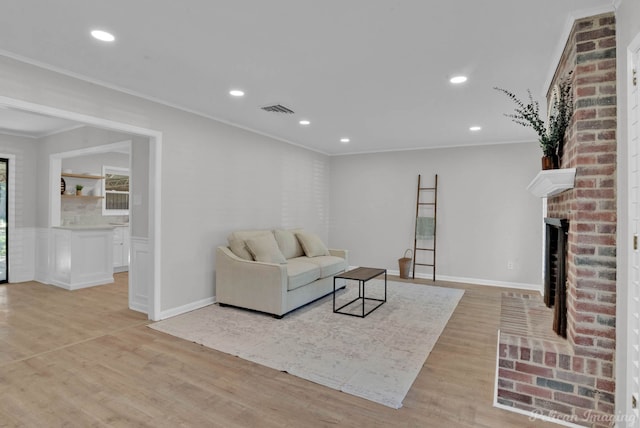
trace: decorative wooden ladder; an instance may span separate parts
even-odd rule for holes
[[[435,281],[436,273],[436,248],[437,216],[437,199],[438,177],[436,173],[434,187],[422,187],[421,179],[421,175],[418,175],[418,180],[416,206],[416,214],[414,236],[413,269],[413,277],[415,280],[415,274],[416,266],[425,266],[432,267],[433,276],[431,280]],[[418,225],[421,211],[421,207],[433,209],[433,244],[431,248],[418,247]],[[416,262],[418,251],[432,253],[432,263],[420,263]],[[431,195],[428,202],[422,202],[427,195]]]

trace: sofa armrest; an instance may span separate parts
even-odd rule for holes
[[[286,265],[253,261],[242,259],[233,254],[228,247],[221,246],[216,249],[216,302],[251,309],[278,315],[284,314],[286,309],[286,296],[288,279]]]
[[[349,265],[348,260],[348,252],[350,251],[343,249],[329,249],[329,252],[331,256],[339,257],[344,258],[345,262],[346,269],[348,269]]]

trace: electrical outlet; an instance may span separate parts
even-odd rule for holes
[[[507,264],[507,269],[509,270],[513,270],[514,268],[514,262],[512,261],[508,261]]]

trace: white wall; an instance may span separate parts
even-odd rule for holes
[[[62,160],[62,169],[71,169],[75,174],[88,173],[95,175],[102,175],[102,166],[112,166],[124,168],[129,168],[130,156],[125,153],[119,153],[113,152],[111,153],[102,153],[78,156],[71,158],[66,158]]]
[[[9,168],[15,168],[15,201],[16,205],[15,222],[16,227],[34,227],[36,215],[36,197],[35,193],[36,185],[36,160],[35,156],[37,147],[37,143],[34,139],[18,137],[0,134],[0,154],[11,154],[16,156],[15,164],[10,164]]]
[[[145,238],[149,238],[149,221],[148,217],[149,203],[148,193],[149,185],[149,161],[150,151],[149,142],[147,138],[134,137],[131,149],[131,164],[135,166],[131,169],[130,181],[130,221],[131,235],[135,237]]]
[[[618,186],[617,190],[618,202],[617,288],[616,331],[616,411],[631,414],[630,401],[633,383],[629,382],[627,370],[628,357],[634,352],[628,340],[627,334],[634,333],[629,329],[627,312],[629,300],[628,288],[630,283],[628,260],[632,233],[628,226],[629,219],[628,186],[629,173],[628,164],[628,124],[627,93],[629,89],[629,82],[627,56],[627,50],[631,42],[640,32],[640,3],[636,0],[622,0],[616,13],[617,65],[618,155]]]
[[[507,285],[541,287],[542,201],[526,191],[526,187],[539,171],[541,153],[537,143],[528,143],[382,153],[331,157],[331,217],[330,240],[333,247],[350,249],[350,265],[382,267],[397,271],[399,259],[407,248],[412,248],[415,220],[417,176],[422,173],[424,187],[432,186],[436,172],[439,180],[437,248],[437,278]],[[415,272],[431,274],[429,268],[417,268]],[[506,269],[509,261],[513,261],[514,269]]]
[[[286,226],[303,226],[320,234],[326,240],[328,236],[329,157],[208,119],[19,62],[5,57],[0,57],[0,94],[7,97],[92,116],[162,132],[161,259],[161,310],[165,311],[212,297],[214,293],[215,246],[225,244],[227,234],[237,228]],[[39,157],[38,168],[45,167],[44,176],[48,175],[48,165]],[[38,215],[37,224],[46,225],[46,216]],[[45,199],[47,195],[40,195],[39,200]]]
[[[13,196],[15,200],[15,211],[13,215],[13,221],[14,229],[9,231],[10,235],[9,250],[9,281],[16,282],[31,280],[34,276],[35,262],[35,233],[36,211],[36,156],[37,142],[33,139],[10,136],[0,134],[0,155],[15,155],[14,161],[10,159],[9,168],[14,170],[15,175],[13,185],[10,184],[10,193],[13,189]]]
[[[169,281],[175,285],[164,287],[162,308],[169,307],[167,302],[183,299],[188,302],[214,293],[215,246],[225,244],[227,235],[235,229],[253,228],[294,227],[302,226],[318,233],[326,240],[328,219],[329,161],[327,156],[268,139],[253,133],[197,118],[177,117],[174,123],[166,123],[172,127],[169,139],[175,131],[174,145],[165,144],[163,155],[163,198],[162,203],[163,281]],[[199,290],[189,284],[197,284],[204,289]]]

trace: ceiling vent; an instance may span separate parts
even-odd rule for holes
[[[276,104],[274,105],[270,105],[261,107],[262,110],[269,112],[278,113],[292,114],[295,112],[294,111],[280,104]]]

